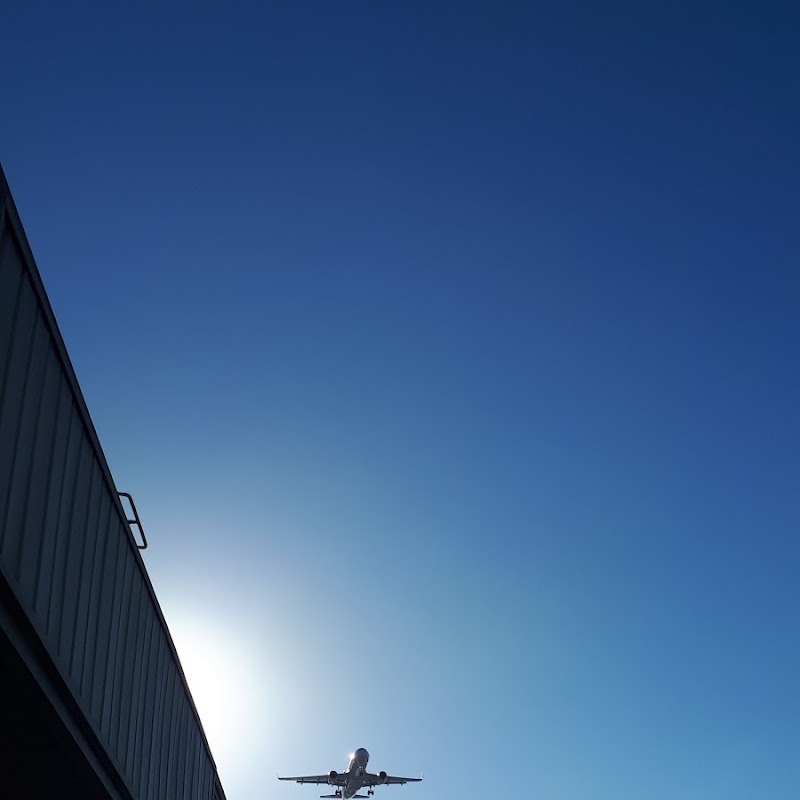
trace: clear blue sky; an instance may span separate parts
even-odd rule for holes
[[[16,3],[3,6],[0,156],[117,484],[134,495],[151,541],[146,562],[188,668],[213,672],[204,702],[224,710],[207,724],[229,800],[313,800],[319,791],[275,781],[274,774],[339,770],[354,747],[368,747],[375,770],[427,775],[422,786],[378,789],[384,800],[453,800],[485,794],[546,800],[736,800],[800,797],[800,114],[800,12],[796,3],[416,3],[392,2],[118,4]]]

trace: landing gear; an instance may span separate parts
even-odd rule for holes
[[[370,788],[367,793],[369,797],[370,796],[374,795],[374,788]]]

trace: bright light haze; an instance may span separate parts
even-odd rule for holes
[[[0,156],[117,486],[133,494],[151,544],[145,562],[185,664],[229,800],[314,800],[322,791],[275,781],[275,775],[345,769],[348,753],[366,746],[372,770],[426,778],[422,785],[377,788],[378,800],[456,800],[487,795],[548,800],[737,800],[800,797],[800,245],[800,54],[797,4],[339,2],[222,4],[13,3],[0,10],[3,68],[0,102]]]

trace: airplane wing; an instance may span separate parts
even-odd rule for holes
[[[329,774],[323,775],[300,776],[286,777],[278,776],[278,779],[284,781],[292,781],[303,784],[318,784],[343,785],[346,781],[346,775],[337,775],[333,782],[331,782]]]
[[[362,777],[363,785],[366,786],[389,785],[395,785],[404,784],[410,782],[418,782],[422,780],[422,778],[411,778],[391,776],[388,775],[382,778],[381,776],[377,774],[365,773]]]

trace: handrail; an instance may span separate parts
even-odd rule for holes
[[[127,498],[130,504],[134,517],[133,519],[127,518],[127,511],[126,514],[126,521],[131,526],[135,525],[139,529],[141,536],[142,544],[140,544],[134,539],[136,546],[139,550],[147,549],[148,545],[144,530],[139,517],[135,504],[131,495],[125,492],[118,492],[119,498],[123,497]]]

